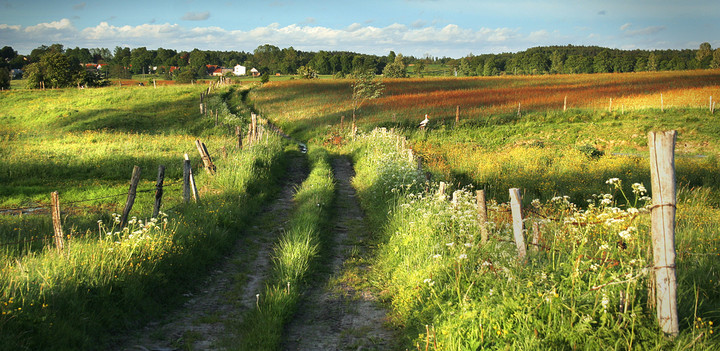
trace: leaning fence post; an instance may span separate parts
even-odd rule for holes
[[[54,231],[54,239],[57,252],[62,252],[64,248],[64,237],[61,222],[59,196],[57,191],[51,192],[51,209],[52,219]]]
[[[216,167],[212,161],[210,156],[204,143],[203,143],[198,139],[196,139],[195,144],[203,162],[205,168],[207,172],[214,175],[216,171]]]
[[[156,185],[155,199],[153,211],[152,218],[157,218],[161,204],[163,193],[163,184],[164,180],[165,166],[160,165],[158,169],[158,175]]]
[[[131,178],[130,186],[127,199],[121,218],[120,227],[122,228],[126,226],[128,217],[135,200],[136,194],[136,189],[140,179],[141,170],[139,166],[134,166],[133,171]]]
[[[513,221],[514,237],[516,245],[518,252],[518,256],[520,259],[524,259],[526,255],[526,250],[523,232],[523,222],[522,215],[521,200],[520,189],[516,188],[509,189],[511,201],[511,206]]]
[[[675,233],[676,191],[674,157],[674,151],[677,132],[673,130],[662,132],[649,132],[649,138],[652,196],[651,218],[654,266],[656,282],[656,294],[657,316],[661,329],[667,334],[675,336],[679,333],[679,325],[677,311],[677,291],[675,257]]]
[[[242,137],[241,128],[240,126],[236,126],[235,133],[235,135],[237,139],[237,147],[238,149],[242,149]]]
[[[443,200],[445,199],[446,183],[441,181],[439,184],[439,189],[438,187],[437,195]]]
[[[184,154],[183,169],[183,202],[187,204],[190,200],[191,194],[190,179],[191,165],[188,154]]]
[[[486,198],[484,190],[476,190],[476,197],[478,212],[478,223],[480,227],[481,239],[481,244],[486,244],[488,240],[487,215]]]
[[[540,237],[540,224],[537,220],[532,223],[533,236],[532,241],[532,247],[533,251],[538,251],[539,247]]]

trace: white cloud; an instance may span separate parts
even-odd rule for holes
[[[666,29],[666,26],[651,26],[635,30],[630,30],[631,23],[627,23],[619,28],[624,32],[624,35],[629,37],[634,36],[643,36],[655,34]]]
[[[630,28],[631,24],[632,23],[626,23],[619,28],[621,29],[619,30],[624,31]]]
[[[86,4],[85,2],[81,2],[83,3],[79,3],[75,5],[73,5],[73,9],[76,10],[81,10],[85,8]]]
[[[206,20],[210,17],[210,13],[206,11],[207,12],[188,12],[181,18],[182,20],[191,21],[202,21]]]

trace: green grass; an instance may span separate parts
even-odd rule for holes
[[[650,270],[645,268],[652,262],[648,231],[649,219],[643,201],[637,202],[633,193],[626,197],[623,188],[605,184],[605,193],[613,195],[611,203],[602,205],[596,197],[593,204],[582,211],[563,197],[533,204],[525,225],[538,221],[543,224],[540,250],[535,251],[530,244],[526,262],[518,260],[507,211],[508,203],[489,202],[491,239],[486,245],[480,242],[473,190],[465,188],[454,192],[458,199],[455,205],[436,194],[436,185],[423,185],[405,150],[398,150],[395,135],[376,131],[369,135],[359,137],[349,145],[356,161],[357,175],[354,182],[362,204],[375,228],[381,230],[372,278],[391,307],[393,323],[404,331],[406,348],[429,343],[431,349],[455,350],[476,349],[558,349],[716,349],[719,344],[711,322],[717,323],[720,300],[713,292],[717,287],[719,243],[707,229],[718,225],[715,207],[707,205],[710,189],[681,190],[679,197],[677,234],[678,268],[678,308],[681,321],[681,334],[674,340],[664,337],[658,327],[647,289]],[[576,227],[575,222],[586,223]]]
[[[302,293],[306,286],[307,279],[321,254],[323,239],[328,230],[327,226],[334,201],[335,186],[328,153],[322,148],[310,148],[309,155],[311,170],[309,176],[298,189],[294,197],[295,204],[285,230],[274,246],[272,272],[265,283],[266,287],[263,293],[259,295],[259,304],[245,316],[243,322],[237,328],[240,332],[239,343],[232,343],[239,350],[277,350],[281,344],[285,325],[292,317]]]
[[[0,227],[0,311],[0,349],[96,349],[108,335],[158,315],[180,302],[179,293],[184,291],[230,248],[242,230],[276,188],[275,181],[283,169],[283,140],[273,135],[261,143],[236,150],[234,138],[224,126],[214,127],[214,121],[200,116],[197,110],[198,87],[186,86],[149,89],[140,87],[75,90],[15,91],[3,94],[2,134],[10,149],[3,149],[7,161],[0,172],[3,181],[1,206],[46,206],[48,191],[58,189],[60,193],[65,233],[71,236],[63,253],[57,253],[48,240],[8,245],[4,243],[44,237],[52,233],[48,214],[15,216],[3,215]],[[165,164],[167,189],[163,210],[168,213],[155,222],[149,219],[153,192],[139,193],[128,228],[119,228],[114,214],[126,196],[74,204],[70,202],[125,193],[133,164],[144,167],[140,189],[152,189],[158,164]],[[183,151],[191,154],[203,205],[181,204],[181,160]],[[226,99],[240,98],[239,92],[232,89],[218,92],[222,99],[210,98],[209,105],[221,112],[222,121],[242,123],[248,118],[240,108],[227,109]],[[207,144],[219,171],[214,177],[200,170],[193,140],[200,135]],[[226,148],[227,156],[219,152],[220,147]]]

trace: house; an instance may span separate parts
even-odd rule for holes
[[[216,69],[212,72],[212,76],[221,76],[223,75],[222,70],[224,69],[218,68]]]
[[[233,73],[236,76],[242,76],[246,74],[246,67],[238,64],[239,65],[234,66]]]
[[[255,68],[253,68],[249,71],[251,72],[253,77],[258,77],[260,75],[259,71]]]

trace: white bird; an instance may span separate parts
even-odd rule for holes
[[[420,122],[419,127],[422,128],[426,127],[427,123],[428,125],[429,120],[428,116],[426,113],[424,120]]]

